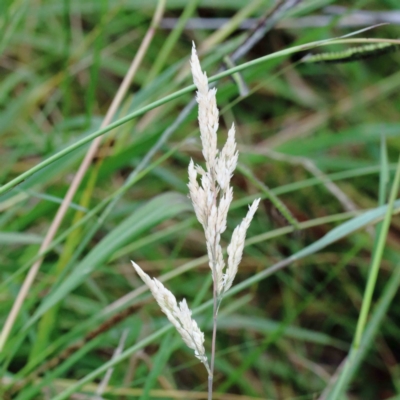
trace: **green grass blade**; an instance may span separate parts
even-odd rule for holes
[[[350,380],[348,375],[353,363],[354,365],[360,347],[363,334],[365,329],[375,287],[381,261],[392,216],[392,213],[396,197],[399,189],[400,181],[400,156],[395,178],[392,187],[390,197],[382,227],[379,232],[379,236],[377,245],[373,255],[373,258],[364,295],[353,343],[349,356],[332,393],[328,400],[339,400],[343,395]]]

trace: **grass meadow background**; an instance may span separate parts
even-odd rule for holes
[[[0,354],[1,399],[206,399],[207,373],[168,322],[132,268],[131,258],[152,276],[161,278],[178,299],[185,297],[206,337],[206,347],[209,352],[212,324],[212,290],[204,237],[187,195],[187,169],[190,158],[202,165],[196,108],[189,106],[194,96],[192,85],[188,61],[193,40],[197,45],[202,66],[211,78],[227,63],[229,68],[296,46],[344,35],[390,19],[400,21],[400,9],[397,0],[359,1],[303,0],[279,14],[279,8],[291,2],[266,0],[112,0],[4,0],[0,2],[0,178],[3,185],[0,200],[0,318],[2,329],[30,270],[32,279]],[[289,52],[260,62],[217,80],[221,144],[232,121],[236,124],[240,163],[233,179],[234,201],[222,241],[226,245],[254,197],[263,197],[247,235],[248,241],[231,296],[225,299],[220,310],[214,383],[215,399],[235,400],[332,399],[341,364],[350,351],[359,323],[360,345],[344,377],[346,392],[339,399],[400,399],[400,306],[399,287],[400,202],[393,202],[394,217],[388,204],[400,148],[400,55],[396,52],[347,64],[305,64],[300,61],[309,51]],[[83,172],[83,178],[40,263],[40,248],[95,136],[102,138]],[[134,59],[134,66],[127,90],[113,116],[114,128],[98,136],[102,122]],[[272,26],[238,61],[229,58],[253,33],[251,28],[260,17]],[[399,39],[399,26],[392,22],[352,37]],[[356,44],[337,44],[312,51],[340,51]],[[33,168],[53,156],[45,168]],[[384,218],[391,224],[386,237]]]

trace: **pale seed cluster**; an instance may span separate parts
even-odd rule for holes
[[[235,129],[233,124],[228,133],[228,139],[220,152],[217,147],[217,132],[219,124],[219,113],[216,103],[216,89],[209,89],[207,76],[202,70],[193,44],[191,60],[192,71],[194,82],[197,88],[197,100],[199,107],[199,122],[202,147],[202,152],[206,162],[206,170],[190,161],[188,170],[189,178],[188,186],[195,213],[205,232],[209,262],[216,288],[216,295],[220,303],[224,293],[231,287],[241,261],[246,233],[252,219],[257,209],[260,199],[254,201],[240,225],[235,228],[232,238],[227,250],[228,256],[226,271],[220,240],[220,236],[226,229],[228,211],[233,197],[233,191],[229,184],[238,160],[238,151],[236,150]],[[161,309],[177,330],[188,347],[194,350],[196,356],[205,366],[210,375],[211,374],[204,348],[204,335],[191,315],[185,299],[178,304],[174,295],[168,290],[155,278],[151,279],[136,263],[132,262],[135,269],[144,282],[148,286]]]
[[[151,279],[137,264],[132,261],[132,264],[138,274],[149,288],[154,297],[161,309],[166,315],[169,320],[175,327],[187,346],[193,350],[194,350],[195,356],[209,369],[204,347],[204,334],[199,328],[195,320],[191,316],[192,313],[184,299],[178,304],[174,295],[169,290],[165,288],[163,284],[155,278]]]
[[[230,181],[238,161],[238,151],[236,150],[235,131],[234,125],[229,129],[227,141],[219,153],[217,146],[217,132],[219,124],[219,113],[216,104],[216,89],[209,89],[206,73],[202,72],[199,60],[194,46],[192,47],[191,65],[194,82],[197,88],[197,100],[199,107],[199,113],[198,118],[204,158],[206,162],[206,171],[191,161],[189,165],[189,191],[196,215],[199,221],[203,226],[205,234],[210,267],[216,284],[218,297],[221,301],[222,296],[231,286],[238,269],[242,256],[246,232],[257,208],[260,200],[255,200],[249,210],[247,215],[240,225],[235,229],[228,250],[228,264],[224,274],[225,264],[220,243],[220,237],[226,228],[227,215],[233,196],[233,192],[230,186]],[[197,179],[198,174],[200,178],[200,185]]]

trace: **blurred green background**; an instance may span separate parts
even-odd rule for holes
[[[400,54],[393,52],[347,64],[301,63],[309,49],[264,61],[217,81],[217,100],[221,113],[219,136],[221,145],[231,124],[236,123],[240,163],[233,179],[234,201],[222,243],[227,247],[232,231],[245,215],[248,204],[259,195],[263,199],[246,237],[250,238],[235,283],[243,285],[222,303],[217,341],[215,399],[325,399],[353,340],[376,241],[376,223],[355,230],[344,222],[387,202],[400,147]],[[204,236],[187,197],[187,168],[190,158],[203,165],[195,108],[190,106],[194,90],[150,107],[102,136],[74,197],[32,281],[0,355],[2,398],[29,399],[205,399],[207,373],[169,324],[129,264],[134,259],[150,276],[161,277],[178,299],[185,297],[194,311],[213,296]],[[113,118],[114,122],[191,84],[189,57],[193,40],[207,75],[295,46],[345,35],[370,26],[388,22],[351,38],[399,38],[400,8],[396,0],[375,1],[169,0],[1,0],[0,5],[0,176],[2,185],[98,130],[133,60],[135,68],[131,82]],[[90,145],[85,143],[0,195],[0,240],[0,319],[2,328],[58,210]],[[400,399],[399,295],[399,218],[393,216],[378,274],[360,358],[349,382],[346,399]],[[325,234],[342,224],[344,233],[271,274],[267,269],[310,245],[320,243]],[[208,352],[211,337],[212,307],[202,307],[194,316],[205,333]],[[312,53],[344,50],[357,44],[343,44],[314,49]],[[117,361],[110,379],[104,378],[113,357]],[[238,50],[246,50],[238,59],[232,56]],[[258,34],[258,40],[244,48]]]

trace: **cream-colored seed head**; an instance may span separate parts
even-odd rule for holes
[[[228,211],[233,198],[233,190],[229,185],[238,160],[238,153],[236,146],[234,124],[229,131],[227,141],[219,153],[217,146],[217,133],[219,116],[216,99],[216,89],[208,89],[208,81],[206,73],[202,71],[195,47],[193,44],[191,60],[192,73],[194,82],[197,88],[197,99],[199,110],[198,118],[203,152],[207,168],[205,172],[199,165],[195,167],[192,160],[189,165],[189,191],[197,218],[204,228],[210,265],[217,288],[217,293],[219,297],[230,288],[242,257],[246,232],[260,201],[256,200],[250,208],[246,217],[243,221],[234,231],[231,242],[228,248],[228,265],[225,275],[224,271],[225,265],[220,244],[220,236],[226,229]],[[197,181],[197,173],[201,174],[201,186]]]
[[[174,295],[169,290],[165,288],[163,284],[155,278],[151,279],[137,264],[132,261],[132,264],[138,274],[149,288],[153,296],[160,307],[170,321],[175,327],[187,346],[193,350],[194,350],[195,356],[209,369],[204,347],[204,334],[199,328],[195,320],[191,316],[191,312],[187,304],[185,298],[178,304]]]
[[[232,238],[227,250],[228,256],[226,271],[223,253],[220,243],[221,235],[226,229],[228,211],[233,198],[233,190],[229,185],[238,160],[238,151],[236,150],[235,129],[233,125],[228,133],[228,138],[220,153],[217,147],[217,133],[219,122],[219,114],[216,101],[216,89],[209,89],[207,75],[202,71],[194,43],[191,58],[191,64],[193,79],[198,91],[196,96],[199,108],[198,118],[202,145],[202,150],[206,163],[206,169],[194,164],[191,159],[188,169],[189,181],[188,186],[195,213],[197,218],[204,228],[209,262],[216,289],[215,294],[220,301],[224,293],[230,288],[235,277],[242,257],[245,239],[247,230],[259,204],[260,198],[254,201],[240,225],[235,228]],[[133,267],[150,290],[161,309],[177,330],[188,347],[194,350],[195,356],[205,365],[210,377],[212,373],[205,354],[204,343],[204,335],[192,317],[192,313],[184,299],[178,304],[174,295],[159,281],[155,278],[151,279],[137,264],[132,261]],[[200,185],[198,179],[200,175]]]

